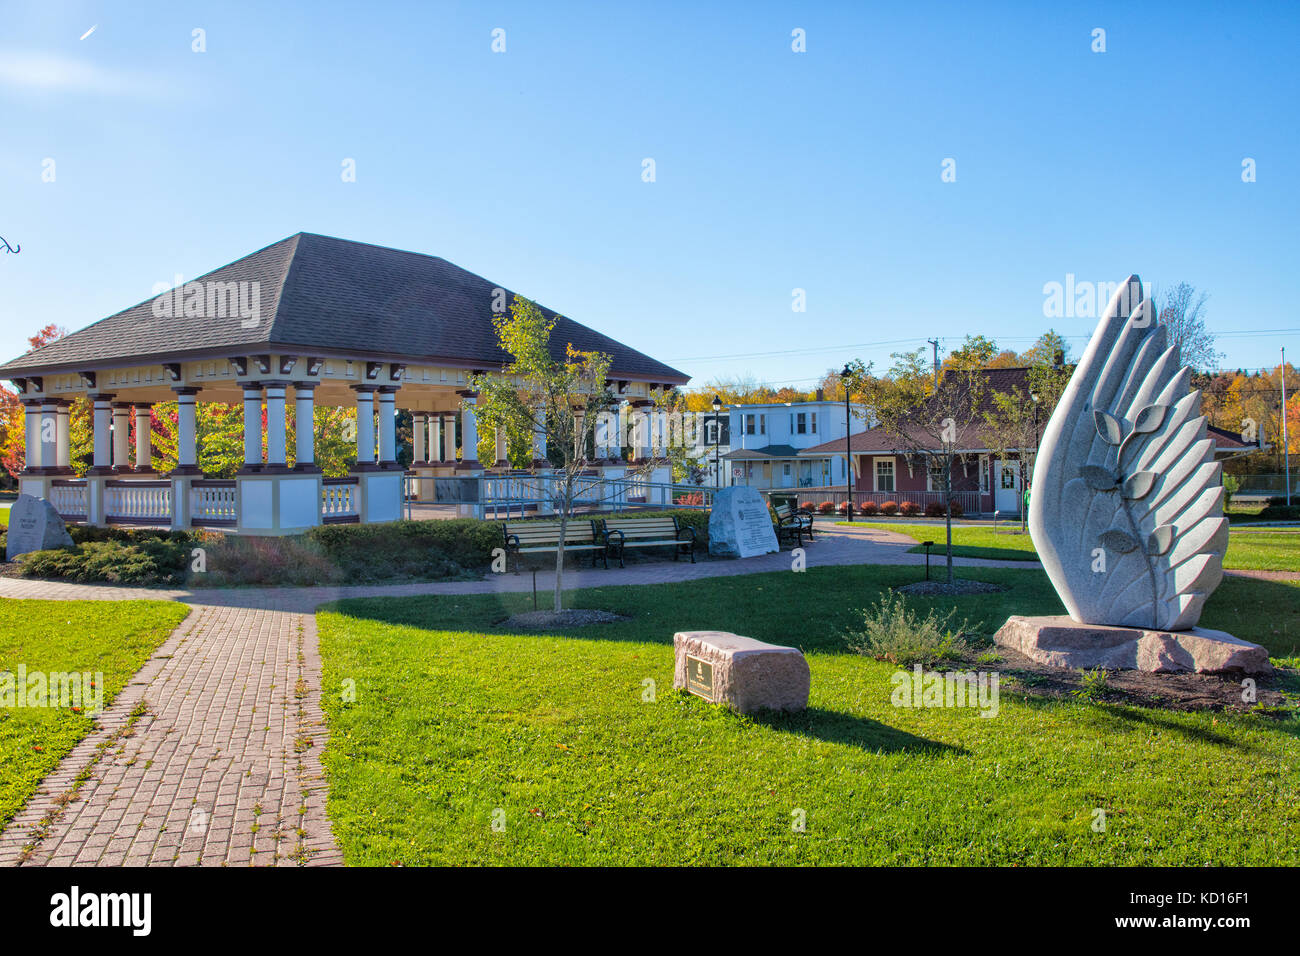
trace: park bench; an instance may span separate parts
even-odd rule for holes
[[[554,552],[558,550],[560,539],[560,521],[505,521],[502,525],[506,553],[516,555],[516,570],[519,556],[525,554]],[[597,559],[602,559],[608,569],[608,554],[604,536],[599,531],[597,521],[587,520],[570,520],[565,531],[564,548],[566,552],[593,551],[592,567],[595,567]]]
[[[793,538],[797,546],[802,546],[802,538],[805,533],[811,542],[813,538],[813,515],[800,512],[788,503],[783,503],[773,507],[776,516],[778,537]]]
[[[620,567],[625,567],[623,561],[625,549],[629,547],[673,547],[675,562],[683,553],[688,555],[695,564],[696,531],[693,527],[682,525],[675,516],[661,517],[629,518],[608,518],[603,521],[606,548],[616,550],[619,560]]]

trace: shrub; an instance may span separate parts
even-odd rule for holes
[[[323,558],[341,571],[345,580],[370,580],[386,577],[424,576],[430,564],[443,560],[452,562],[464,569],[484,569],[490,564],[493,549],[503,545],[500,522],[472,519],[452,519],[428,521],[401,521],[379,524],[343,524],[325,525],[309,529],[303,537],[318,547]]]
[[[817,510],[822,514],[827,515],[832,514],[835,510],[835,503],[828,501],[826,501],[819,504]]]
[[[950,609],[946,615],[940,617],[932,607],[923,618],[907,606],[902,595],[886,594],[881,597],[877,605],[862,611],[863,628],[846,634],[846,643],[855,652],[904,667],[920,664],[929,667],[940,661],[961,658],[967,649],[966,641],[950,626],[956,609]]]
[[[892,516],[898,512],[899,506],[895,501],[887,501],[880,505],[880,511],[883,515]]]
[[[927,517],[934,518],[945,517],[946,511],[942,503],[935,501],[931,501],[925,507],[924,512]]]
[[[804,512],[810,514],[818,510],[818,504],[810,500],[805,500],[799,504],[799,510]]]
[[[1224,492],[1224,506],[1230,505],[1233,497],[1238,491],[1240,487],[1240,481],[1236,476],[1230,475],[1224,475],[1222,481]]]
[[[901,503],[899,510],[903,516],[914,516],[920,513],[921,510],[919,505],[909,500]]]
[[[1270,520],[1300,520],[1300,505],[1287,506],[1283,504],[1269,504],[1259,512],[1259,518]]]
[[[836,513],[840,515],[848,515],[849,511],[849,504],[847,501],[839,503],[835,507]]]
[[[859,513],[865,516],[872,516],[878,513],[878,507],[874,501],[866,501],[859,505],[858,508]]]
[[[19,558],[19,573],[25,577],[65,579],[80,582],[103,581],[124,584],[163,584],[180,583],[184,580],[190,556],[189,541],[172,540],[167,536],[158,536],[131,543],[121,540],[92,541],[71,547],[30,553]]]
[[[949,507],[951,515],[955,518],[963,516],[963,510],[960,504],[955,500],[950,503]]]
[[[704,505],[704,496],[701,491],[700,493],[690,493],[681,495],[674,499],[674,503],[681,505]]]

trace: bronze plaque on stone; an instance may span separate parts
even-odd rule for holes
[[[713,689],[713,664],[698,658],[687,656],[686,661],[686,687],[689,692],[712,702],[716,702]]]

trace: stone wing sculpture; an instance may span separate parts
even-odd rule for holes
[[[1178,346],[1167,347],[1166,334],[1137,276],[1130,276],[1112,299],[1045,430],[1034,467],[1028,526],[1041,560],[1071,617],[1079,623],[1171,630],[1188,630],[1197,624],[1204,603],[1222,578],[1222,559],[1228,543],[1228,522],[1223,515],[1221,474],[1200,408],[1200,391],[1189,391],[1190,369],[1181,365]]]

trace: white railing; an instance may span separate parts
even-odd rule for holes
[[[121,523],[170,524],[172,511],[171,506],[171,483],[167,481],[144,481],[110,480],[105,483],[104,496],[105,515],[109,523]]]
[[[325,523],[359,520],[358,478],[352,477],[346,478],[327,478],[322,481],[322,519]]]
[[[237,523],[237,486],[234,480],[199,479],[191,482],[191,524],[196,525],[233,525]]]
[[[711,508],[713,489],[699,486],[651,482],[646,476],[634,474],[620,477],[606,477],[599,475],[581,475],[575,481],[572,506],[578,510],[617,511],[638,508]],[[479,517],[496,519],[527,514],[553,514],[561,505],[564,481],[561,475],[487,475],[480,478],[476,512]]]
[[[84,519],[87,514],[87,489],[84,480],[56,480],[52,482],[49,501],[61,517]]]

